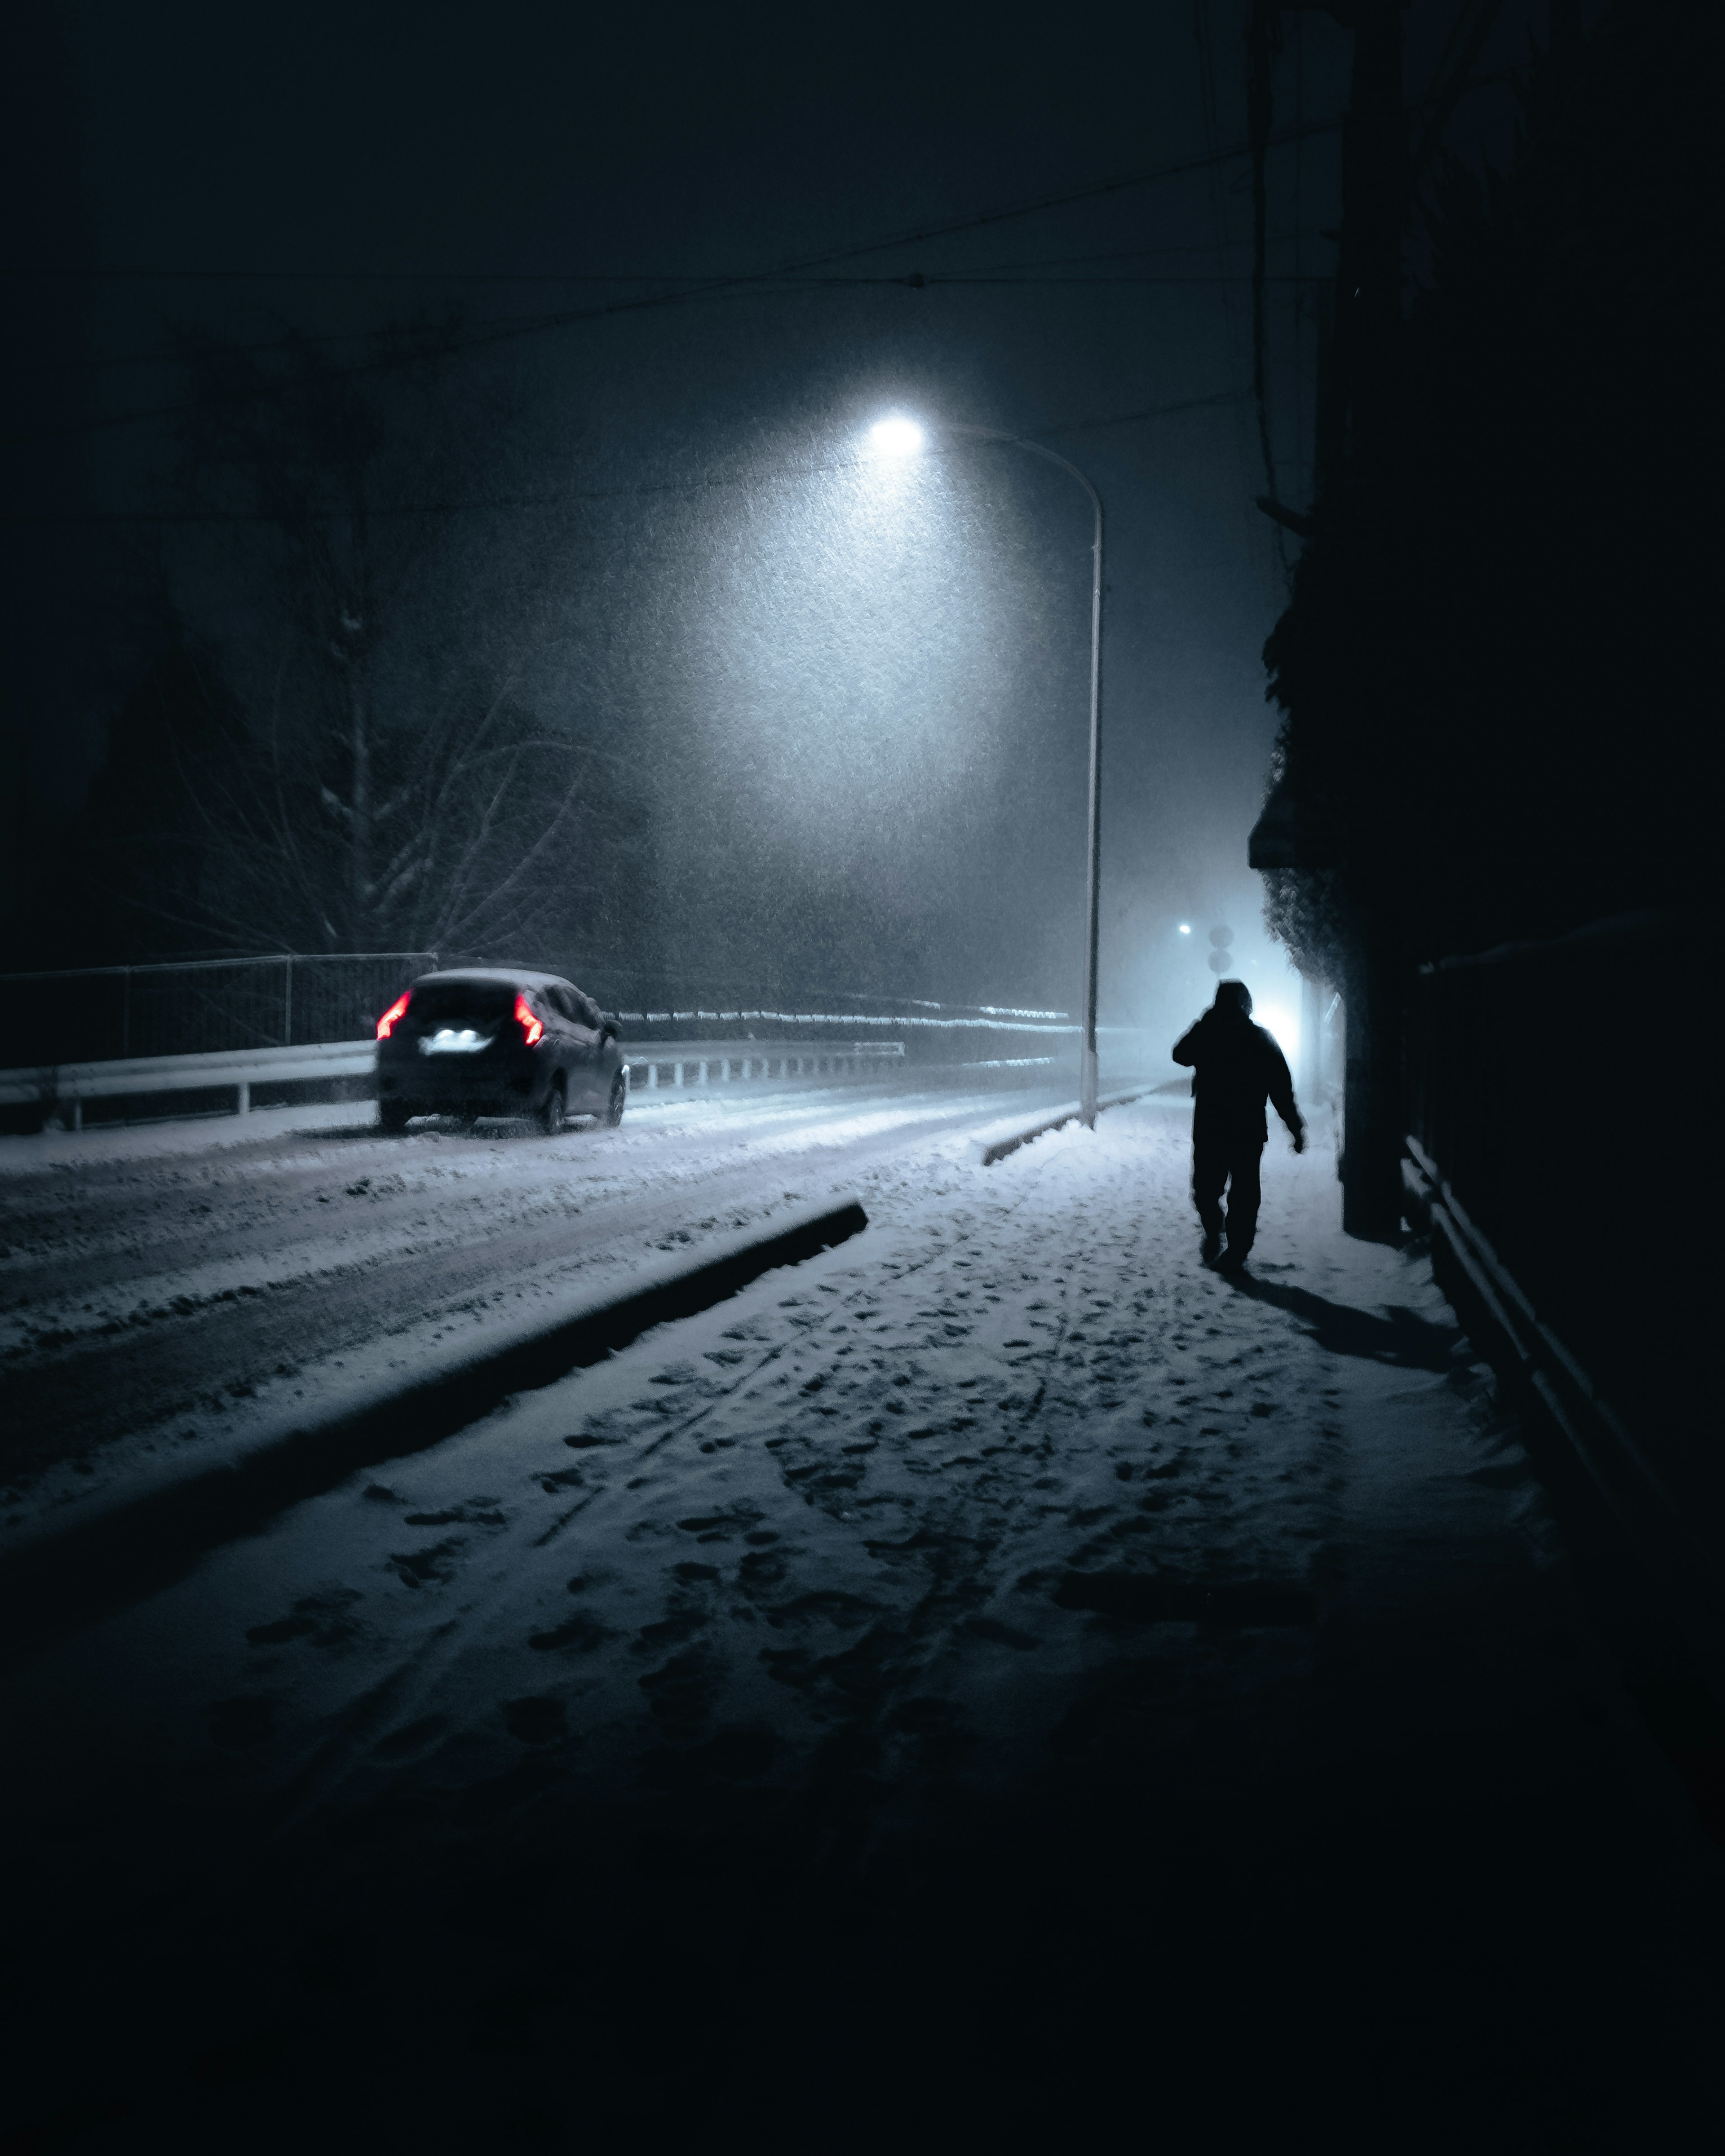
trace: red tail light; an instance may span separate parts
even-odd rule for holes
[[[405,1016],[410,1003],[412,991],[403,993],[377,1021],[376,1030],[377,1039],[380,1041],[389,1038],[396,1024]]]
[[[513,1014],[516,1022],[521,1027],[525,1044],[530,1047],[536,1044],[543,1034],[543,1024],[532,1011],[524,994],[517,993]]]

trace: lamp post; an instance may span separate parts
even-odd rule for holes
[[[1085,968],[1081,1055],[1081,1117],[1086,1127],[1094,1127],[1097,1109],[1098,1075],[1096,1019],[1098,981],[1101,775],[1101,676],[1104,516],[1101,495],[1091,480],[1069,460],[1037,442],[970,425],[949,422],[949,431],[969,438],[1023,449],[1060,469],[1083,489],[1094,513],[1089,691],[1089,769],[1086,862]],[[922,430],[908,418],[896,416],[880,420],[870,431],[879,448],[895,455],[911,454],[922,445]]]

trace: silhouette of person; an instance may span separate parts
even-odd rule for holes
[[[1203,1260],[1227,1271],[1241,1270],[1255,1239],[1260,1201],[1260,1161],[1268,1136],[1265,1106],[1267,1098],[1291,1132],[1296,1153],[1304,1151],[1305,1131],[1286,1060],[1269,1032],[1250,1022],[1252,998],[1243,981],[1219,981],[1213,1005],[1174,1045],[1172,1060],[1194,1070],[1193,1197],[1203,1225]],[[1224,1186],[1228,1191],[1225,1253],[1223,1250]]]

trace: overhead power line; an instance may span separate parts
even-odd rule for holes
[[[1035,258],[988,265],[973,271],[901,274],[872,277],[788,279],[761,289],[788,290],[898,285],[916,288],[968,283],[1055,285],[1062,283],[1199,284],[1246,281],[1250,272],[1194,274],[1170,272],[1104,277],[1034,276],[1026,273],[1063,269],[1076,270],[1091,264],[1217,252],[1212,243],[1144,246]],[[267,338],[226,348],[247,356],[365,342],[375,333],[370,328],[350,328],[319,334]],[[157,346],[143,352],[90,355],[80,362],[91,370],[176,363],[184,357],[181,347]],[[475,329],[541,322],[544,316],[538,311],[529,316],[500,316],[457,326]],[[612,277],[594,272],[591,282],[667,282],[669,278]],[[1271,276],[1270,282],[1322,281],[1320,278],[1296,274],[1296,277]],[[1271,244],[1297,244],[1297,234],[1276,235]]]
[[[450,345],[443,357],[583,322],[673,305],[729,290],[773,285],[845,261],[955,235],[1177,177],[1250,154],[1250,145],[1239,145],[945,221],[829,249],[755,273],[711,277],[679,288],[557,312],[468,336]],[[178,416],[215,404],[249,402],[283,393],[295,385],[273,382],[256,384],[218,398],[188,400],[77,423],[70,426],[0,438],[0,446],[21,446]],[[1341,128],[1343,116],[1280,131],[1271,139],[1277,145]],[[326,382],[382,371],[399,362],[388,356],[329,371]],[[203,273],[217,275],[262,273]]]

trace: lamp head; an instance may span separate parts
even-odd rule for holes
[[[922,444],[923,431],[916,423],[901,415],[892,414],[876,422],[870,430],[870,439],[876,451],[896,457],[904,457],[916,453]]]

